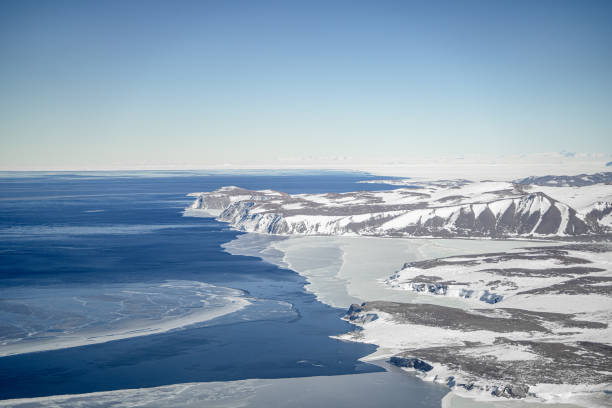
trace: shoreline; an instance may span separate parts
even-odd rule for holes
[[[347,309],[353,303],[376,300],[391,300],[414,303],[453,304],[458,307],[471,306],[450,297],[422,296],[409,291],[399,291],[381,283],[401,268],[404,263],[446,256],[466,255],[477,254],[483,239],[405,238],[373,237],[374,236],[278,235],[239,231],[243,233],[234,240],[222,245],[223,249],[230,254],[256,256],[269,263],[295,271],[307,279],[306,290],[316,296],[318,300],[333,307]],[[505,250],[511,248],[533,247],[553,245],[558,243],[549,241],[517,240],[486,240],[495,247],[489,250]],[[328,255],[331,266],[326,268],[310,259],[303,261],[309,252],[315,252],[321,249],[330,249],[340,253],[340,262]],[[371,246],[378,244],[377,257],[371,257]],[[414,246],[415,240],[420,245]],[[326,286],[331,284],[332,290]]]
[[[328,241],[345,242],[350,241],[359,242],[392,242],[379,237],[343,236],[322,237],[318,236],[285,236],[281,238],[270,235],[249,232],[236,238],[238,242],[249,239],[240,237],[253,234],[259,235],[260,245],[262,240],[269,239],[269,247],[281,252],[283,265],[305,277],[309,283],[306,288],[317,296],[318,300],[336,307],[345,307],[340,299],[364,292],[351,292],[351,285],[355,286],[355,282],[350,280],[356,276],[346,271],[351,255],[345,250],[341,250],[342,263],[327,276],[318,275],[307,268],[297,266],[291,262],[292,243],[308,243],[315,245],[314,241]],[[473,392],[463,392],[448,387],[449,392],[441,404],[445,408],[459,408],[467,406],[471,403],[480,403],[484,406],[505,407],[519,407],[536,408],[541,406],[574,408],[584,406],[588,406],[593,402],[592,395],[581,394],[579,390],[571,398],[586,401],[577,405],[572,403],[560,401],[554,393],[545,398],[534,399],[533,397],[509,400]],[[443,304],[447,306],[453,306],[453,300],[446,297],[415,294],[408,291],[399,291],[398,297],[404,297],[403,301],[413,303],[426,303]],[[518,239],[520,240],[487,240],[495,245],[521,247],[540,246],[544,243],[548,245],[558,245],[560,240],[551,240],[541,241]],[[440,242],[447,242],[442,239],[413,238],[397,238],[394,242],[403,242],[409,244],[416,242],[427,243],[416,247],[421,259],[435,258],[431,254],[431,249],[424,251],[419,251],[429,243],[435,243],[438,247]],[[365,342],[378,345],[377,351],[359,360],[369,362],[383,358],[387,358],[397,353],[397,350],[387,348],[378,342]],[[327,293],[317,292],[318,284],[327,278],[336,279],[336,283],[344,284],[344,294],[332,293],[326,288]],[[455,252],[451,255],[468,254],[476,254],[484,250],[476,248],[465,248],[465,245],[459,245],[460,248],[444,248],[448,251]],[[433,379],[427,379],[411,370],[401,370],[419,378],[425,382],[437,384]],[[377,287],[384,292],[391,289],[381,289],[380,279],[371,280],[371,276],[369,280],[370,287]],[[378,273],[387,278],[394,272],[388,269],[380,268]],[[458,242],[471,242],[466,246],[471,247],[473,242],[477,245],[482,243],[482,239],[473,240],[468,238]],[[360,341],[359,338],[349,339],[347,334],[340,335],[336,338],[346,341]],[[274,259],[266,258],[265,254],[259,256],[266,262],[278,262],[278,256]],[[356,299],[364,301],[371,301],[376,299],[368,296],[364,296]],[[403,262],[414,260],[403,257]],[[224,250],[232,250],[231,244],[228,249],[225,245]],[[396,270],[401,267],[401,263],[397,263]],[[321,272],[321,269],[314,268],[315,272]],[[452,239],[453,245],[459,241]],[[252,252],[250,256],[258,256]],[[235,241],[233,248],[237,246]],[[606,386],[602,386],[600,392]],[[542,394],[546,394],[543,388]]]

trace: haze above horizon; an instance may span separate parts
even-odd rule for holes
[[[390,1],[283,2],[131,1],[66,1],[50,2],[25,0],[0,2],[0,158],[2,169],[107,168],[131,168],[141,166],[216,166],[228,163],[263,166],[342,158],[358,161],[394,159],[398,157],[523,154],[558,150],[612,154],[612,3],[605,1],[426,2]]]

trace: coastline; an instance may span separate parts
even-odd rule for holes
[[[433,304],[463,308],[474,306],[446,296],[431,296],[416,294],[411,291],[390,289],[381,282],[402,267],[402,263],[440,257],[473,254],[486,251],[482,249],[483,240],[454,240],[419,238],[386,238],[351,236],[284,236],[280,237],[249,232],[236,238],[235,242],[224,245],[224,249],[233,254],[241,254],[237,251],[250,251],[249,255],[261,257],[264,261],[287,267],[303,275],[310,282],[305,288],[316,295],[318,300],[336,307],[347,308],[347,304],[382,299],[408,303]],[[478,392],[470,392],[448,388],[449,392],[443,400],[442,408],[460,408],[478,404],[484,406],[519,408],[557,407],[562,408],[572,408],[596,405],[605,406],[607,396],[602,392],[605,386],[599,388],[599,397],[586,393],[579,386],[573,393],[566,395],[555,385],[544,384],[536,386],[546,398],[502,399]],[[387,348],[381,341],[361,339],[359,333],[355,339],[348,333],[335,337],[347,341],[362,341],[379,346],[375,352],[360,359],[366,363],[390,357],[402,348]],[[505,250],[522,247],[558,245],[558,241],[496,240],[487,240],[487,250]],[[316,247],[323,248],[337,248],[341,262],[333,262],[326,268],[304,262],[304,254],[309,252],[311,257],[316,253]],[[410,369],[401,370],[431,384],[439,384],[436,378],[429,378]],[[259,256],[245,244],[250,240],[249,236],[257,236]],[[327,250],[327,256],[335,251]],[[265,255],[271,251],[275,256]],[[487,307],[486,303],[478,307]]]
[[[554,245],[558,243],[549,241],[503,240],[424,238],[398,238],[359,236],[303,236],[273,235],[254,232],[248,232],[221,246],[232,255],[258,256],[265,261],[297,272],[309,281],[306,290],[314,294],[318,300],[331,306],[346,309],[353,303],[376,300],[386,300],[411,303],[426,303],[448,305],[465,308],[465,303],[448,297],[424,296],[411,292],[392,289],[382,282],[402,267],[403,263],[448,256],[475,254],[481,251],[483,242],[486,242],[489,250],[505,250],[513,248]],[[307,254],[321,256],[321,250],[332,249],[324,254],[327,267],[321,265],[320,259],[307,258]]]

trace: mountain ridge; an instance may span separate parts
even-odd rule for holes
[[[409,188],[372,192],[357,192],[337,194],[306,194],[292,195],[271,190],[255,191],[233,186],[224,187],[212,192],[190,194],[196,199],[188,211],[214,210],[219,219],[242,231],[275,234],[396,236],[412,237],[539,237],[591,235],[606,233],[610,226],[599,222],[612,212],[612,204],[604,201],[580,212],[563,202],[542,191],[532,191],[514,183],[487,182],[469,183],[462,181],[454,185],[431,185],[419,189]]]

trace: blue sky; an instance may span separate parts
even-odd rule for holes
[[[298,157],[348,156],[356,159],[410,157],[422,155],[511,154],[549,151],[612,152],[612,2],[606,1],[321,1],[47,1],[0,1],[0,160],[3,168],[131,167],[135,165],[272,163]]]

